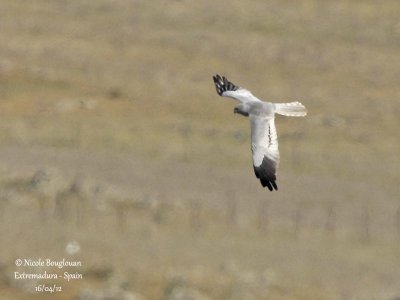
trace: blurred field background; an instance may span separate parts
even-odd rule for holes
[[[78,299],[82,300],[135,299],[199,300],[204,299],[283,299],[393,300],[400,298],[400,165],[399,120],[400,70],[400,2],[395,0],[378,1],[366,0],[199,1],[81,0],[0,0],[0,299]],[[300,101],[309,109],[307,118],[276,118],[282,160],[278,176],[279,193],[264,191],[254,176],[251,163],[248,120],[233,115],[233,102],[216,95],[211,76],[217,73],[225,75],[233,82],[251,90],[260,98],[277,102]],[[66,268],[71,272],[79,271],[85,278],[68,282],[15,280],[13,272],[44,272],[36,268],[26,269],[13,265],[16,258],[40,258],[82,260],[82,268]],[[65,291],[57,293],[34,293],[34,287],[40,283],[61,285]],[[65,248],[78,242],[80,251],[72,255]]]

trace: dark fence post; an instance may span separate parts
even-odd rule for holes
[[[363,235],[364,241],[369,242],[371,238],[371,230],[370,226],[371,220],[370,213],[368,205],[365,205],[363,212],[363,219],[362,223],[363,229]]]
[[[328,207],[327,212],[327,217],[325,225],[325,230],[333,237],[337,236],[336,235],[336,213],[335,206],[336,205],[332,204]]]
[[[301,204],[298,204],[295,211],[293,215],[293,222],[294,236],[296,239],[300,237],[301,231],[302,220],[303,216],[302,213],[302,209]]]
[[[226,217],[227,225],[230,230],[236,228],[237,224],[237,216],[238,218],[237,211],[237,200],[234,192],[230,190],[228,190],[226,194]]]
[[[261,198],[259,199],[258,212],[258,217],[257,228],[260,233],[265,233],[268,229],[268,222],[269,222],[268,218],[268,214],[269,202],[265,199]]]
[[[199,230],[201,226],[201,222],[200,218],[202,206],[201,208],[201,201],[200,201],[197,199],[192,199],[191,203],[190,201],[191,210],[191,214],[189,222],[193,230],[197,231]]]

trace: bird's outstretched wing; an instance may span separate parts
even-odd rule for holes
[[[254,96],[251,92],[245,89],[238,86],[227,80],[227,78],[223,76],[221,78],[221,76],[217,74],[217,75],[213,76],[213,78],[217,93],[221,96],[228,97],[232,98],[241,102],[257,101],[261,101],[259,99]]]
[[[276,129],[273,117],[256,116],[252,115],[250,116],[251,126],[251,143],[254,171],[257,178],[259,178],[263,187],[268,187],[269,191],[278,190],[276,182],[276,175],[279,162],[279,155],[277,135]]]

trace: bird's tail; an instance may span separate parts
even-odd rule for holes
[[[299,102],[291,102],[289,103],[275,103],[275,112],[281,115],[288,116],[300,117],[305,116],[307,115],[307,111],[304,105]]]

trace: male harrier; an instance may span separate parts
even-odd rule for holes
[[[282,103],[278,103],[264,102],[257,98],[249,91],[235,85],[231,82],[227,80],[224,76],[216,75],[213,78],[218,95],[233,98],[241,103],[234,108],[234,112],[250,118],[251,128],[251,146],[254,171],[257,178],[259,178],[263,187],[268,187],[269,191],[278,190],[276,182],[276,172],[279,162],[279,156],[277,136],[274,120],[275,113],[286,116],[296,116],[294,117],[306,116],[307,112],[305,107],[300,102]]]

